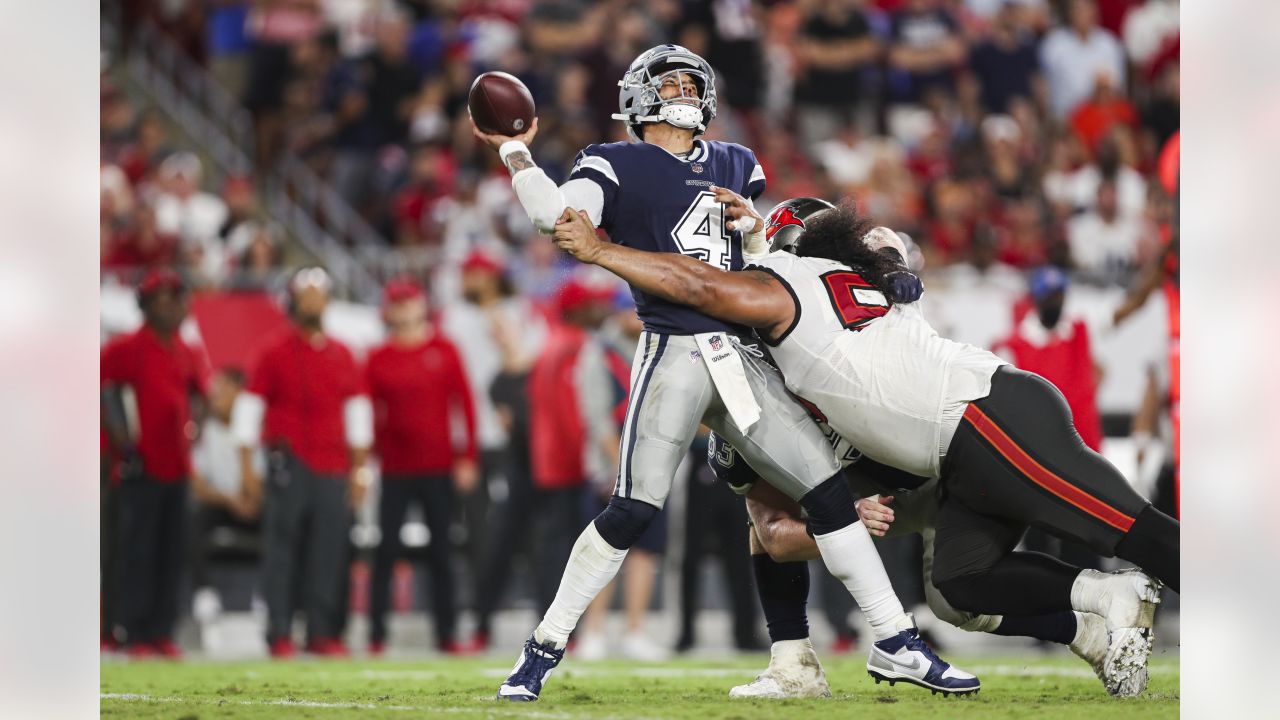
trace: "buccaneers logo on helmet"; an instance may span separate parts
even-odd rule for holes
[[[786,226],[795,225],[803,229],[805,227],[804,223],[795,213],[792,207],[784,205],[771,213],[767,220],[765,229],[766,239],[771,241],[775,233],[781,228]]]

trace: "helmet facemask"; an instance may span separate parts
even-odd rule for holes
[[[644,123],[665,122],[675,127],[694,131],[695,136],[703,133],[716,113],[717,105],[713,72],[705,60],[687,50],[674,46],[660,46],[645,53],[638,59],[620,82],[620,112],[613,117],[627,122],[629,134],[636,140],[642,140],[640,126]],[[667,98],[662,97],[664,82],[679,88],[679,93]],[[693,93],[685,81],[691,81]]]

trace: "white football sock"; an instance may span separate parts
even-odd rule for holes
[[[868,532],[862,522],[855,522],[845,528],[815,537],[823,562],[831,573],[844,584],[860,607],[878,640],[883,640],[912,627],[912,623],[892,587],[880,557]]]
[[[534,637],[537,642],[563,648],[581,616],[592,601],[617,573],[628,551],[612,547],[600,534],[592,521],[580,535],[574,545],[555,597],[542,621],[534,631]]]

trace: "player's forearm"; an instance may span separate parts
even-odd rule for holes
[[[669,301],[684,304],[700,309],[700,305],[706,301],[711,283],[710,274],[728,275],[721,271],[693,258],[673,253],[662,253],[642,251],[616,244],[602,243],[592,262],[618,276],[634,288]]]
[[[536,165],[528,148],[517,140],[501,146],[500,155],[504,164],[512,175],[512,188],[534,227],[541,233],[550,234],[554,229],[556,221],[566,207],[587,211],[594,222],[598,223],[603,209],[603,196],[591,181],[572,180],[563,188],[550,179],[543,170]],[[579,192],[567,193],[570,184],[584,182],[592,187],[576,188]]]

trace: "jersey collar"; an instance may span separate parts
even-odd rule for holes
[[[651,143],[650,144],[658,148],[675,159],[684,163],[690,163],[704,160],[708,153],[703,140],[697,139],[693,143],[693,147],[686,157],[681,157],[665,149],[658,145]]]

